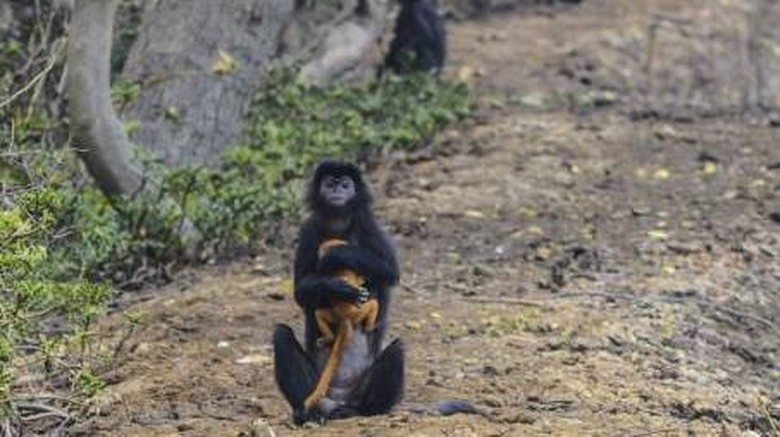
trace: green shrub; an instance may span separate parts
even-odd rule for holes
[[[16,392],[14,384],[18,376],[44,375],[44,378],[62,374],[69,375],[73,384],[81,384],[79,375],[90,372],[90,357],[84,354],[89,331],[93,322],[102,313],[109,289],[107,285],[94,283],[78,278],[63,278],[58,274],[61,269],[55,258],[57,234],[68,228],[59,228],[68,213],[66,209],[73,199],[66,194],[50,188],[33,188],[17,193],[12,206],[0,210],[0,336],[0,424],[23,420],[18,407],[25,404],[21,400],[35,395]]]
[[[414,148],[426,143],[444,126],[469,115],[474,104],[465,84],[437,80],[427,75],[404,77],[390,77],[382,83],[358,87],[338,86],[326,88],[309,88],[295,82],[289,73],[276,72],[253,101],[249,112],[246,139],[242,144],[225,152],[220,168],[213,170],[198,168],[178,169],[167,174],[165,187],[181,202],[187,214],[218,251],[268,236],[268,226],[296,212],[300,205],[301,181],[306,172],[317,162],[326,157],[359,160],[385,150]]]

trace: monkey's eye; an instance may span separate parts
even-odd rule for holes
[[[324,178],[322,182],[322,184],[326,189],[331,190],[335,189],[338,184],[338,181],[332,177],[328,176],[329,177]]]
[[[345,178],[340,181],[340,188],[344,190],[351,190],[353,187],[353,181],[349,178]]]

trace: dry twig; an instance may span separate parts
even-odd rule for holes
[[[40,81],[44,79],[54,66],[59,57],[59,53],[62,48],[60,44],[51,56],[49,62],[45,68],[34,77],[24,86],[8,98],[0,103],[0,109],[10,104],[34,86]]]

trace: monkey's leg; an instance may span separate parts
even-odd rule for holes
[[[329,419],[338,419],[350,417],[357,415],[368,416],[388,413],[403,397],[404,387],[404,354],[403,345],[400,339],[396,339],[386,348],[380,354],[363,376],[361,382],[345,405],[337,408],[329,414]]]
[[[315,365],[311,358],[306,354],[296,339],[292,330],[288,325],[280,324],[276,326],[273,338],[274,352],[274,366],[276,383],[293,410],[293,422],[300,425],[308,420],[316,419],[318,412],[311,414],[304,411],[304,400],[317,382],[317,373]]]
[[[339,330],[327,361],[320,374],[318,382],[312,391],[304,401],[304,408],[307,412],[313,410],[328,393],[332,380],[336,373],[346,345],[349,341],[352,331],[351,323],[347,320],[341,320]]]
[[[357,406],[359,414],[366,416],[388,413],[403,397],[405,376],[404,367],[405,361],[403,345],[400,339],[396,339],[383,350],[363,377],[364,390],[360,394],[362,398]]]
[[[334,321],[334,313],[329,309],[319,309],[315,311],[315,317],[317,325],[321,333],[321,337],[317,341],[318,346],[331,345],[334,341],[335,335],[331,328],[330,324]]]

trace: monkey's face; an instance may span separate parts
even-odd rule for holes
[[[346,205],[355,197],[356,191],[355,183],[351,177],[347,176],[339,176],[325,175],[320,183],[319,192],[321,198],[325,200],[328,205],[340,208]]]

